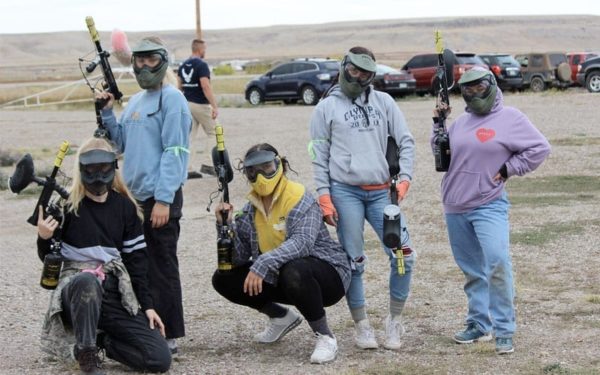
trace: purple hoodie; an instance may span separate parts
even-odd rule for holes
[[[536,169],[550,154],[550,145],[547,140],[535,127],[523,113],[512,107],[504,107],[502,94],[499,88],[491,112],[482,116],[467,112],[458,117],[448,129],[451,149],[451,163],[442,180],[442,200],[445,213],[464,213],[500,197],[504,190],[504,181],[497,182],[492,179],[505,163],[508,177],[515,175],[521,176]],[[434,130],[431,139],[432,147],[436,136],[437,124],[433,124]]]

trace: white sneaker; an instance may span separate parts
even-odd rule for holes
[[[406,332],[402,324],[399,316],[393,319],[389,314],[385,321],[385,340],[383,345],[385,349],[396,350],[401,347],[401,342],[400,337]]]
[[[301,316],[296,313],[292,310],[288,308],[286,315],[280,318],[269,318],[266,329],[265,330],[255,335],[254,340],[260,343],[272,343],[277,341],[301,323],[302,319]]]
[[[337,341],[335,337],[331,337],[327,335],[323,335],[319,333],[316,333],[317,339],[316,345],[309,361],[314,364],[322,364],[333,361],[336,357],[338,348]]]
[[[355,324],[355,342],[358,347],[362,349],[378,349],[378,344],[375,338],[374,330],[370,325],[368,319],[363,319],[356,323]]]

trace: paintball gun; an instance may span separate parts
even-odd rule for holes
[[[56,183],[56,176],[62,164],[64,158],[69,147],[69,143],[65,140],[61,145],[55,159],[52,173],[44,179],[35,176],[33,161],[31,155],[27,154],[18,161],[15,171],[9,179],[9,187],[12,192],[18,194],[32,182],[44,186],[31,217],[26,221],[32,225],[37,226],[39,215],[39,207],[41,206],[45,215],[52,215],[60,224],[62,221],[62,214],[60,206],[50,201],[53,192],[56,191],[62,199],[67,199],[69,195],[65,189]],[[58,284],[59,277],[62,265],[62,258],[60,254],[61,243],[60,236],[62,224],[55,231],[50,244],[51,252],[45,256],[40,285],[46,289],[55,289]]]
[[[56,176],[62,164],[64,158],[69,147],[69,143],[65,140],[61,145],[55,159],[53,169],[50,175],[43,178],[35,176],[33,162],[31,155],[27,154],[18,161],[15,171],[9,180],[9,187],[12,192],[18,194],[33,181],[43,187],[42,191],[32,214],[26,221],[32,225],[37,226],[39,205],[43,207],[45,214],[51,214],[54,216],[60,212],[56,212],[56,208],[50,201],[52,194],[56,191],[63,199],[67,199],[69,194],[64,188],[57,184],[56,180]]]
[[[86,22],[91,38],[95,45],[96,51],[96,57],[86,68],[87,73],[91,73],[95,70],[96,66],[100,65],[104,79],[102,86],[103,89],[111,93],[116,101],[119,101],[123,95],[119,90],[110,65],[109,60],[110,54],[102,48],[99,35],[96,29],[92,16],[86,17]],[[109,139],[109,133],[105,128],[102,119],[100,110],[106,105],[108,99],[95,99],[95,111],[96,115],[97,129],[94,136],[99,137],[103,137]],[[90,85],[93,93],[96,89]]]
[[[399,150],[394,137],[388,136],[386,156],[390,173],[391,179],[390,191],[391,203],[384,208],[384,226],[383,241],[384,245],[393,251],[397,259],[397,271],[399,275],[405,275],[404,259],[404,255],[410,255],[411,251],[408,247],[403,246],[402,241],[402,235],[401,212],[398,203],[398,197],[396,187],[398,180],[400,171],[399,160]]]
[[[233,177],[233,172],[227,151],[225,148],[223,128],[220,124],[215,125],[216,141],[216,146],[212,151],[212,159],[218,181],[218,192],[222,192],[222,202],[229,203],[229,198],[228,183],[232,181]],[[233,267],[233,257],[234,243],[233,241],[234,233],[227,221],[229,210],[221,210],[223,222],[218,234],[217,244],[218,272],[225,272],[231,271]]]
[[[445,104],[445,108],[438,106],[438,114],[436,135],[433,150],[436,171],[441,172],[447,171],[449,167],[451,158],[450,142],[446,126],[447,112],[447,108],[449,108],[449,99],[448,90],[454,85],[454,56],[452,51],[443,48],[443,40],[440,32],[436,30],[435,37],[436,51],[438,55],[438,65],[435,77],[435,82],[436,92],[439,102]]]

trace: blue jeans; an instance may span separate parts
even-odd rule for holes
[[[466,213],[456,214],[445,214],[451,248],[456,262],[464,274],[466,279],[464,290],[468,299],[468,312],[466,320],[468,324],[474,323],[479,330],[486,333],[495,330],[496,337],[508,338],[513,336],[516,328],[514,304],[514,289],[512,271],[512,264],[509,252],[509,233],[508,210],[510,205],[505,192],[502,197]]]
[[[391,204],[388,189],[366,191],[359,187],[331,181],[330,191],[333,203],[337,211],[339,219],[337,226],[338,238],[349,257],[351,261],[352,274],[350,286],[346,294],[347,303],[351,310],[365,306],[365,300],[362,276],[364,272],[366,258],[364,246],[364,224],[366,219],[381,240],[383,236],[383,212],[386,205]],[[390,297],[399,301],[404,301],[408,298],[412,269],[415,259],[414,249],[410,255],[404,257],[405,267],[405,275],[399,275],[397,269],[397,260],[392,250],[383,245],[383,249],[389,258],[390,267],[389,286]],[[402,244],[411,247],[409,236],[404,215],[402,215]]]

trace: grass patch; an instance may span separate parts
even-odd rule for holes
[[[600,145],[600,137],[587,137],[584,135],[578,135],[574,138],[561,138],[550,141],[551,145],[556,146],[583,146],[596,145]]]
[[[510,204],[517,205],[546,206],[550,206],[569,205],[572,201],[579,202],[595,201],[596,197],[591,194],[585,194],[567,195],[562,194],[558,195],[547,195],[543,196],[531,195],[516,195],[510,196]]]
[[[583,232],[588,227],[595,225],[600,225],[600,220],[581,220],[562,223],[548,223],[538,227],[531,229],[513,233],[511,235],[511,243],[515,244],[532,245],[541,246],[560,237],[578,234]]]
[[[596,304],[600,304],[600,295],[589,295],[585,297],[585,300],[590,303]]]
[[[553,176],[533,178],[528,178],[509,180],[507,187],[509,194],[530,193],[534,194],[545,193],[569,193],[569,194],[585,192],[600,191],[600,176],[570,175],[561,175],[557,176]]]

